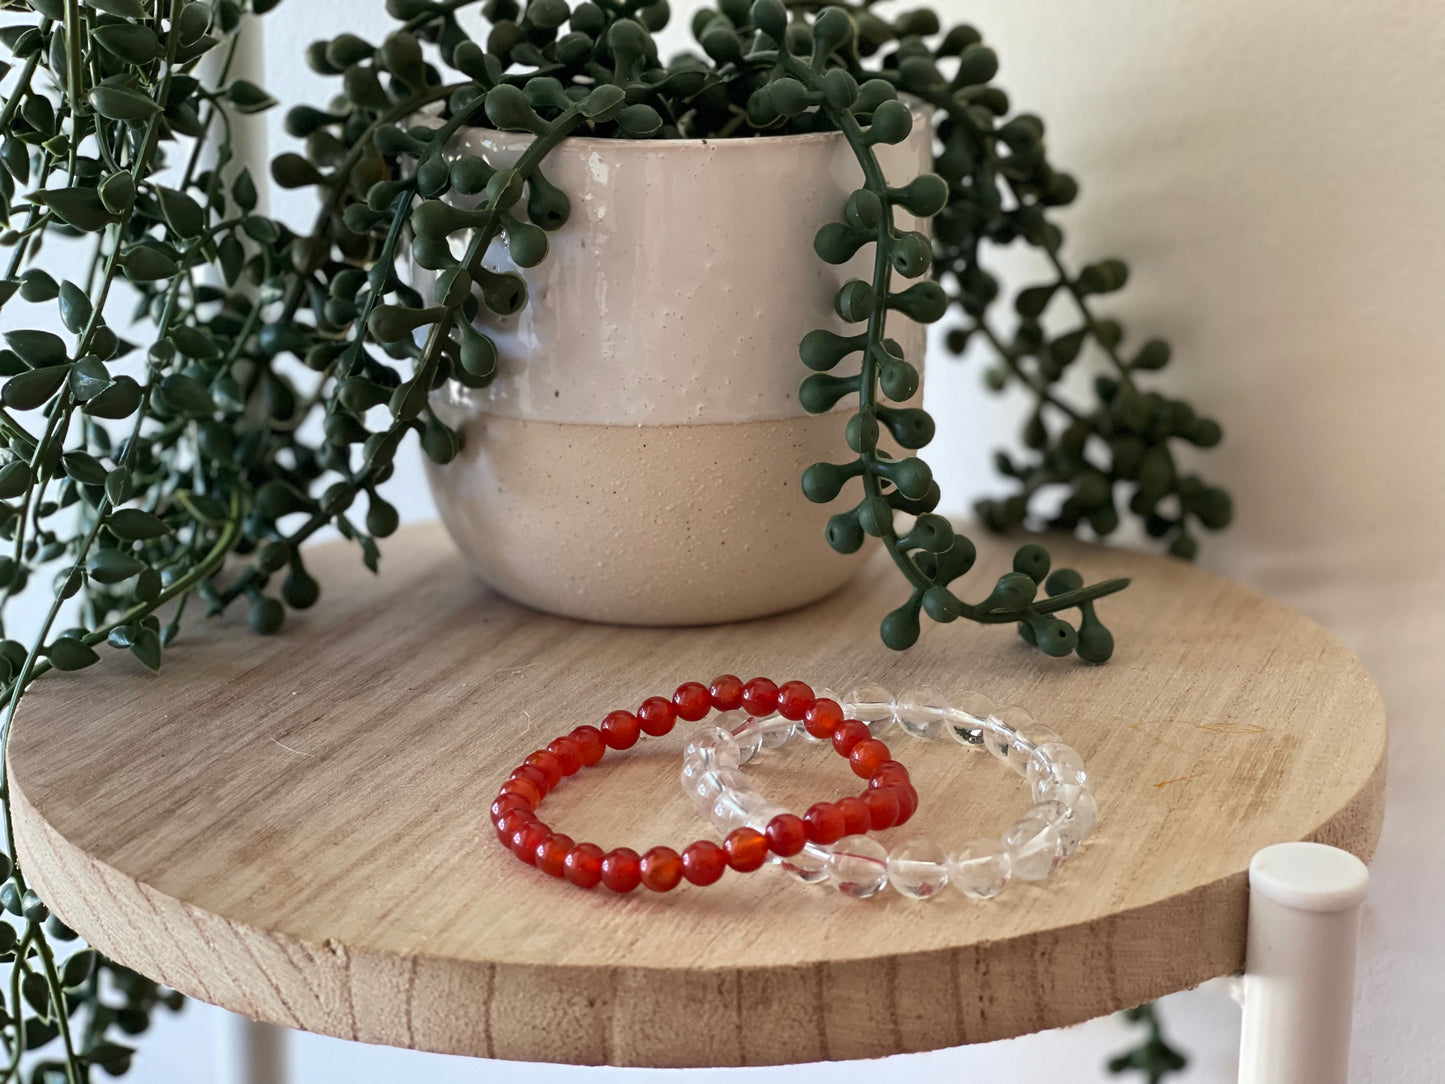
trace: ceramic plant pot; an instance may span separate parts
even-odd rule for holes
[[[433,397],[438,416],[464,431],[464,450],[447,466],[429,465],[429,478],[443,521],[464,554],[488,583],[514,600],[564,616],[615,623],[674,625],[740,620],[798,607],[833,592],[855,573],[867,552],[840,557],[824,542],[825,521],[839,508],[809,504],[800,494],[799,476],[813,461],[847,459],[842,415],[808,416],[798,404],[797,388],[807,373],[798,356],[798,342],[815,327],[845,330],[832,311],[833,294],[851,276],[871,278],[871,246],[851,265],[831,267],[813,253],[813,233],[838,215],[862,175],[841,135],[828,134],[680,141],[567,139],[548,155],[543,173],[572,199],[570,222],[550,236],[550,255],[525,271],[531,301],[518,315],[484,324],[499,349],[498,376],[479,392],[451,383]],[[907,143],[878,149],[890,182],[904,184],[929,167],[930,126],[921,119]],[[475,129],[453,148],[504,167],[514,161],[532,137]],[[895,312],[888,330],[920,362],[923,329]],[[499,242],[487,259],[498,270],[516,270]]]

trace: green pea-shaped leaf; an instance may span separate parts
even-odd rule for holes
[[[896,100],[891,100],[880,103],[873,113],[872,123],[868,130],[868,138],[875,144],[897,144],[906,139],[912,130],[912,116],[907,106]]]
[[[179,235],[187,238],[199,236],[205,228],[205,214],[199,204],[188,194],[157,185],[156,191],[165,221]]]
[[[98,190],[101,202],[105,209],[114,214],[120,214],[130,207],[134,199],[135,193],[134,179],[129,171],[121,170],[108,176],[100,185]]]
[[[107,119],[133,123],[145,120],[161,111],[161,107],[149,97],[137,91],[122,86],[105,85],[94,87],[90,92],[88,101],[94,111]]]
[[[848,322],[857,322],[867,319],[871,313],[875,303],[875,295],[871,285],[860,279],[851,279],[835,295],[835,310],[840,318]]]
[[[8,378],[0,392],[0,398],[7,407],[17,410],[27,410],[36,408],[49,401],[65,382],[69,372],[69,366],[59,365],[24,373]]]
[[[851,109],[857,99],[859,89],[857,81],[843,68],[831,68],[823,75],[823,96],[827,104],[837,109]],[[818,31],[815,23],[815,44],[818,40]]]
[[[89,321],[93,311],[91,303],[84,291],[68,280],[61,283],[58,296],[58,308],[62,322],[69,331],[78,334],[83,330]]]
[[[112,217],[95,189],[86,187],[74,187],[31,193],[28,197],[32,202],[47,207],[68,225],[85,232],[100,230],[112,221]]]
[[[814,62],[817,66],[823,58],[852,42],[855,31],[855,24],[846,11],[836,6],[829,6],[820,12],[813,26]],[[844,107],[852,102],[842,103]]]
[[[153,246],[141,244],[132,247],[120,257],[119,263],[127,278],[134,282],[167,280],[179,273],[180,267],[174,260]]]
[[[22,460],[15,460],[0,468],[0,498],[9,499],[21,496],[30,486],[32,479],[32,475],[28,464]]]
[[[71,369],[68,380],[72,396],[79,402],[86,403],[112,386],[113,380],[103,362],[93,355],[88,355],[78,360]]]
[[[103,485],[107,479],[108,471],[98,459],[84,452],[72,451],[62,455],[62,463],[66,474],[80,483],[88,485]]]
[[[580,108],[583,116],[590,120],[600,122],[615,119],[625,103],[626,95],[622,87],[611,84],[603,84],[592,90],[584,100]]]
[[[485,100],[485,110],[488,120],[499,129],[535,131],[540,126],[544,131],[546,126],[537,116],[523,91],[510,84],[501,84],[488,91]]]
[[[236,79],[226,89],[226,97],[242,114],[254,114],[267,110],[277,104],[276,100],[263,89],[244,79]]]
[[[64,342],[59,336],[47,331],[32,329],[4,332],[5,340],[11,349],[29,366],[36,368],[58,365],[67,360],[67,352]]]
[[[623,108],[617,118],[619,129],[626,138],[645,138],[655,134],[662,128],[662,118],[653,107],[644,103],[637,103]]]
[[[826,262],[836,265],[845,263],[853,257],[861,247],[873,239],[868,233],[839,222],[829,222],[820,227],[814,239],[814,248],[817,255]]]
[[[120,582],[137,574],[147,567],[145,563],[132,554],[117,549],[104,549],[97,552],[88,563],[87,572],[94,581],[104,584],[112,584]]]
[[[141,405],[142,391],[138,383],[132,378],[126,375],[116,377],[111,387],[97,395],[83,405],[82,412],[89,416],[115,420],[130,416]]]
[[[59,287],[54,278],[42,269],[33,268],[21,273],[19,293],[24,300],[34,303],[44,302],[54,299],[58,294]]]
[[[99,661],[99,657],[94,650],[78,639],[71,637],[60,637],[48,646],[47,654],[52,665],[59,671],[73,671],[82,669]]]
[[[193,416],[204,416],[212,414],[217,410],[216,404],[204,385],[195,378],[183,373],[174,373],[169,375],[162,381],[161,390],[168,404],[181,413]]]
[[[160,56],[163,51],[158,37],[150,27],[139,23],[122,22],[96,27],[91,32],[91,36],[101,47],[125,62],[138,66],[146,65]]]
[[[166,536],[172,532],[159,517],[140,509],[124,508],[115,510],[107,519],[106,525],[117,537],[127,541],[148,540]]]
[[[495,374],[497,365],[497,350],[491,339],[464,321],[460,325],[461,344],[460,353],[461,367],[468,379],[464,381],[469,387],[481,387],[490,381]]]

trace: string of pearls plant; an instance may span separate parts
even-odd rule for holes
[[[1073,200],[1076,185],[1046,161],[1041,121],[1009,112],[1008,96],[991,83],[998,61],[971,27],[942,28],[933,12],[723,0],[692,17],[697,48],[663,63],[654,37],[671,16],[664,0],[386,0],[397,26],[377,45],[347,32],[307,50],[310,66],[340,81],[333,102],[291,109],[285,124],[306,146],[271,163],[278,184],[317,189],[322,201],[313,228],[301,234],[262,213],[251,163],[236,162],[234,118],[274,106],[266,91],[230,73],[245,16],[264,16],[279,0],[0,0],[0,613],[27,593],[47,595],[44,617],[20,639],[0,635],[4,734],[31,683],[48,672],[82,670],[116,650],[157,669],[185,614],[245,603],[255,630],[268,634],[320,595],[300,546],[328,525],[355,541],[372,569],[399,516],[383,494],[401,443],[414,437],[437,463],[456,456],[460,437],[430,414],[427,396],[448,379],[482,387],[497,365],[486,322],[529,303],[522,278],[487,268],[484,254],[499,237],[522,268],[546,258],[548,233],[568,220],[569,198],[545,176],[547,152],[570,134],[636,139],[841,131],[859,162],[860,188],[816,239],[819,257],[836,261],[872,245],[873,274],[840,290],[836,309],[857,333],[813,332],[799,347],[811,375],[800,393],[811,410],[854,401],[843,437],[854,459],[810,468],[802,487],[811,500],[849,499],[829,524],[829,543],[844,552],[877,535],[908,583],[906,601],[882,621],[884,642],[901,649],[918,637],[921,618],[1012,624],[1044,652],[1104,662],[1114,645],[1092,606],[1125,581],[1088,584],[1029,543],[984,598],[966,603],[951,586],[974,565],[974,546],[934,512],[940,493],[922,459],[889,455],[879,435],[913,451],[932,440],[934,420],[903,403],[917,387],[917,368],[882,331],[892,310],[932,323],[952,314],[951,348],[984,339],[996,355],[989,386],[1022,385],[1037,403],[1024,430],[1025,457],[998,460],[1015,491],[978,509],[987,526],[1050,525],[1111,534],[1126,506],[1177,555],[1192,556],[1198,530],[1228,523],[1229,497],[1187,471],[1186,447],[1216,444],[1220,427],[1145,385],[1170,356],[1158,340],[1126,352],[1121,327],[1094,306],[1127,277],[1114,259],[1069,270],[1052,210]],[[81,1081],[131,1064],[126,1044],[174,994],[86,949],[62,949],[69,938],[9,859],[2,862],[0,954],[10,965],[0,1026],[0,1080]],[[872,148],[905,138],[912,120],[899,93],[930,103],[938,114],[936,172],[897,188],[885,185]],[[1010,331],[998,315],[1001,288],[984,264],[990,248],[1020,240],[1041,250],[1053,274],[1016,294]],[[512,169],[442,156],[448,138],[468,124],[531,131],[537,138]],[[1060,379],[1090,353],[1107,367],[1086,404],[1067,400]],[[432,305],[405,279],[406,244],[438,277]],[[933,240],[895,228],[897,208],[932,217]],[[1063,300],[1072,308],[1057,333],[1044,311]],[[476,6],[487,23],[483,38],[462,27]],[[452,207],[452,195],[481,197],[472,211]],[[9,791],[0,779],[10,853]]]
[[[1186,405],[1140,388],[1143,375],[1168,363],[1169,348],[1156,339],[1126,360],[1119,323],[1094,314],[1089,298],[1122,287],[1127,273],[1116,259],[1068,273],[1061,260],[1062,235],[1047,211],[1072,200],[1077,186],[1044,158],[1041,121],[1026,115],[1006,121],[1008,97],[990,83],[998,61],[970,26],[945,33],[926,9],[885,20],[871,8],[726,0],[693,16],[692,31],[701,50],[661,63],[653,34],[668,23],[668,4],[490,0],[480,5],[490,28],[482,45],[457,22],[464,0],[391,0],[387,8],[401,23],[378,47],[347,33],[310,49],[312,67],[342,80],[341,93],[325,108],[292,109],[287,128],[307,143],[306,154],[283,154],[272,166],[279,185],[319,188],[325,211],[301,266],[322,303],[315,334],[303,348],[308,363],[341,384],[329,422],[337,438],[372,442],[360,414],[384,402],[440,462],[455,454],[457,438],[426,412],[426,393],[448,377],[479,388],[495,374],[496,350],[484,321],[513,314],[528,302],[522,277],[487,269],[482,256],[499,235],[520,268],[547,258],[547,233],[566,223],[570,204],[544,174],[545,152],[570,133],[633,139],[840,131],[858,160],[861,186],[815,238],[819,258],[840,264],[872,245],[872,279],[848,281],[836,295],[836,314],[861,328],[852,336],[814,330],[799,346],[811,374],[799,390],[805,409],[826,412],[847,396],[857,401],[843,436],[855,459],[811,466],[801,481],[807,499],[831,503],[856,479],[862,495],[829,521],[827,541],[844,554],[878,536],[909,585],[908,600],[882,619],[882,640],[898,650],[917,641],[921,618],[1016,624],[1023,639],[1052,655],[1104,662],[1114,645],[1092,604],[1127,585],[1117,578],[1088,586],[1070,569],[1053,573],[1044,547],[1027,544],[985,597],[970,604],[950,588],[976,561],[974,544],[934,512],[941,494],[924,459],[890,454],[878,444],[884,432],[907,451],[928,445],[935,421],[920,408],[900,406],[918,390],[918,369],[883,332],[889,311],[931,324],[956,307],[967,321],[948,336],[959,350],[974,333],[995,344],[1000,364],[989,380],[1018,379],[1039,397],[1024,436],[1037,462],[999,464],[1022,488],[1012,498],[979,506],[985,522],[1000,528],[1025,523],[1032,503],[1053,489],[1058,511],[1035,521],[1109,534],[1117,527],[1122,497],[1177,554],[1193,555],[1193,526],[1222,527],[1230,517],[1228,495],[1179,469],[1171,442],[1210,446],[1221,429]],[[1000,286],[981,264],[982,246],[1018,238],[1044,248],[1058,277],[1018,294],[1019,326],[1008,343],[988,317]],[[933,104],[940,118],[937,170],[898,187],[887,184],[873,148],[906,140],[914,121],[899,92]],[[514,167],[497,169],[477,157],[446,161],[447,138],[466,123],[533,133],[537,139]],[[1055,386],[1092,342],[1113,366],[1091,410],[1069,405]],[[418,264],[437,273],[435,304],[427,305],[397,279],[379,277],[409,228]],[[1071,296],[1082,324],[1050,340],[1041,319],[1052,297]],[[370,275],[330,266],[336,247],[376,259]],[[937,242],[896,227],[898,209],[932,219]],[[390,356],[415,362],[408,374],[370,360],[363,326]],[[441,127],[416,124],[418,107],[444,102]],[[474,210],[454,207],[450,196],[481,197]],[[460,82],[429,62],[431,47]],[[460,260],[450,244],[457,234],[467,238]],[[921,280],[895,290],[894,276]],[[1078,609],[1077,627],[1057,615]]]

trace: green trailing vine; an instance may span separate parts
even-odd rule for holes
[[[1106,1066],[1111,1074],[1139,1073],[1147,1084],[1160,1084],[1170,1075],[1181,1072],[1188,1066],[1188,1059],[1164,1038],[1156,1004],[1147,1003],[1121,1013],[1126,1021],[1144,1026],[1145,1038],[1136,1046],[1109,1059]]]
[[[871,246],[872,275],[843,285],[835,310],[856,332],[813,331],[798,348],[811,371],[799,394],[810,411],[854,401],[842,436],[854,459],[809,468],[802,485],[809,500],[852,502],[829,520],[828,543],[846,553],[877,537],[907,582],[908,598],[881,622],[884,642],[901,649],[917,640],[922,618],[1015,624],[1024,640],[1050,654],[1105,662],[1114,646],[1093,605],[1127,581],[1085,582],[1031,541],[979,601],[966,602],[952,587],[975,563],[974,545],[934,511],[941,494],[922,458],[935,422],[914,405],[919,371],[886,332],[890,313],[929,323],[951,318],[950,349],[981,340],[994,354],[989,386],[1021,385],[1034,399],[1020,455],[997,460],[1016,491],[978,507],[987,527],[1050,526],[1112,534],[1127,508],[1177,556],[1193,557],[1198,532],[1228,523],[1229,497],[1189,471],[1188,448],[1217,444],[1220,426],[1145,385],[1171,358],[1157,339],[1126,350],[1121,326],[1096,306],[1128,277],[1117,259],[1068,270],[1052,211],[1075,198],[1076,184],[1046,161],[1041,121],[1010,113],[993,54],[969,26],[945,30],[927,9],[884,17],[872,6],[720,0],[691,19],[698,49],[662,62],[654,36],[671,18],[666,0],[386,0],[396,28],[377,44],[346,32],[306,50],[309,65],[338,82],[332,101],[288,111],[286,129],[305,146],[270,163],[276,184],[318,192],[316,223],[302,234],[261,213],[253,163],[235,161],[232,118],[274,106],[266,91],[230,73],[245,15],[264,16],[279,0],[0,0],[0,331],[0,613],[26,590],[49,592],[49,609],[25,642],[0,635],[4,735],[31,683],[51,670],[79,671],[118,651],[155,670],[188,613],[245,605],[254,630],[267,634],[320,597],[301,545],[325,526],[336,527],[374,568],[399,515],[383,494],[404,440],[441,464],[457,455],[461,437],[431,413],[428,396],[449,381],[483,388],[498,365],[487,325],[529,304],[523,270],[547,258],[548,234],[567,224],[571,201],[546,175],[547,153],[571,134],[620,139],[715,138],[837,130],[858,159],[860,187],[816,237],[818,257],[840,265]],[[178,996],[70,941],[16,866],[2,861],[0,955],[12,964],[0,1019],[0,1079],[78,1082],[130,1065],[129,1037]],[[891,186],[874,148],[906,139],[917,120],[908,100],[936,115],[936,172]],[[1052,276],[1015,294],[1013,320],[998,317],[1001,286],[985,265],[991,248],[1021,241],[1044,253]],[[512,167],[446,154],[450,136],[471,124],[530,133],[535,139]],[[1064,397],[1062,379],[1091,354],[1106,366],[1085,404]],[[931,234],[898,229],[897,210],[931,220]],[[468,35],[458,15],[480,5],[485,36]],[[500,241],[513,267],[488,264]],[[0,780],[11,855],[8,787]]]

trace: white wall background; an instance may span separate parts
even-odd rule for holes
[[[1387,692],[1393,727],[1389,809],[1364,939],[1353,1078],[1364,1083],[1417,1084],[1445,1079],[1445,1041],[1438,1018],[1445,996],[1445,877],[1440,778],[1445,767],[1437,657],[1445,628],[1445,436],[1438,417],[1445,394],[1445,217],[1439,208],[1445,174],[1445,6],[1431,0],[1280,0],[1275,1],[1099,0],[1062,4],[1045,0],[940,0],[946,16],[975,22],[1003,56],[1002,81],[1019,105],[1046,117],[1053,159],[1083,180],[1083,199],[1067,218],[1075,260],[1124,255],[1135,275],[1115,307],[1136,339],[1160,333],[1174,341],[1179,367],[1170,384],[1225,421],[1227,442],[1207,466],[1237,496],[1237,526],[1206,544],[1204,561],[1325,621],[1366,659]],[[900,1081],[919,1078],[1102,1081],[1101,1060],[1125,1041],[1119,1025],[1103,1020],[1072,1030],[971,1049],[839,1066],[691,1074],[689,1080]],[[440,1084],[479,1080],[641,1084],[663,1073],[592,1071],[459,1061],[299,1035],[291,1043],[299,1083],[372,1082],[409,1074]],[[929,404],[946,418],[930,455],[955,511],[992,486],[987,454],[1017,422],[978,391],[980,362],[936,360],[929,368]],[[298,59],[305,42],[346,29],[367,35],[385,26],[380,1],[292,0],[269,18],[267,87],[285,102],[324,94]],[[1238,1014],[1219,995],[1203,991],[1170,999],[1167,1021],[1198,1061],[1190,1082],[1230,1081]],[[137,1060],[136,1084],[206,1081],[216,1012],[197,1005],[162,1027]],[[391,487],[410,519],[431,516],[415,461]]]

